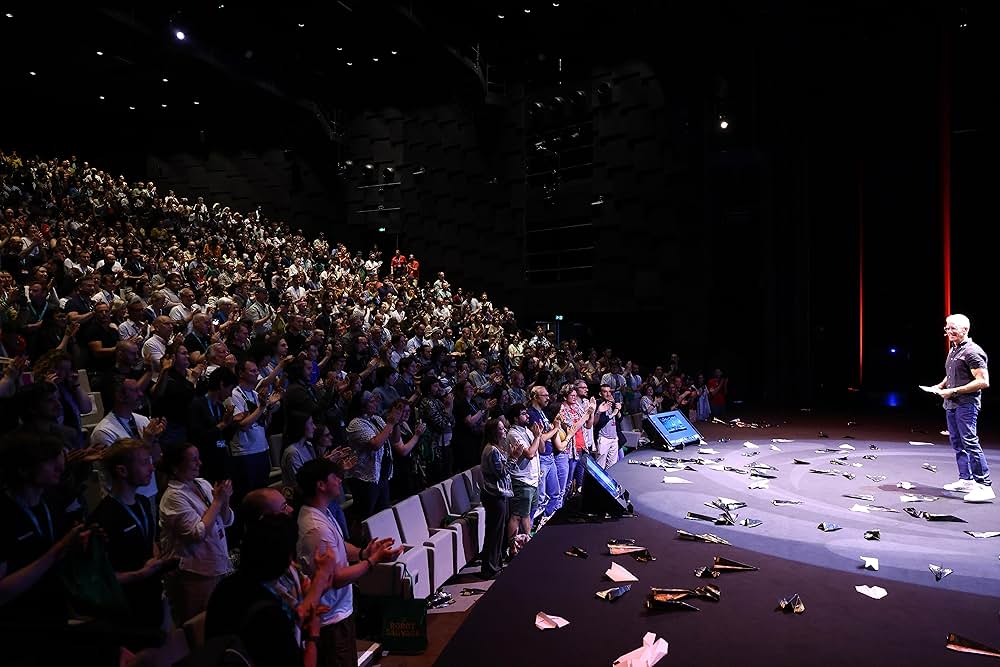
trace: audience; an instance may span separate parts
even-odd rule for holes
[[[617,462],[627,415],[676,408],[702,420],[724,416],[729,383],[720,370],[693,383],[675,355],[644,380],[634,362],[621,363],[612,349],[581,349],[576,340],[559,341],[543,325],[524,333],[511,310],[450,284],[442,271],[422,283],[419,259],[398,249],[388,264],[377,246],[363,253],[251,212],[158,191],[154,183],[132,183],[77,160],[32,160],[0,152],[0,403],[1,467],[5,493],[0,498],[0,529],[8,536],[33,535],[0,553],[0,617],[44,633],[65,623],[71,610],[52,566],[68,553],[83,549],[90,531],[69,526],[84,515],[106,535],[108,556],[131,609],[130,626],[157,631],[170,623],[156,603],[165,589],[174,623],[182,623],[208,608],[223,609],[224,623],[210,612],[213,635],[238,636],[258,664],[346,660],[352,632],[350,582],[397,551],[383,540],[359,550],[349,544],[341,483],[345,474],[352,494],[352,527],[396,501],[478,463],[482,466],[490,536],[483,554],[483,576],[495,576],[516,535],[530,535],[536,514],[550,516],[583,485],[584,458],[591,456],[605,468]],[[285,622],[274,614],[301,607],[306,599],[288,546],[296,541],[310,572],[333,572],[315,579],[323,594]],[[304,505],[296,530],[266,517],[292,510],[288,503]],[[231,502],[253,510],[239,513],[246,533],[237,545]],[[272,485],[271,443],[281,451],[281,481]],[[281,605],[259,593],[264,589],[284,591]],[[220,586],[232,569],[229,552],[240,555],[237,573]],[[134,634],[119,645],[138,648],[144,640]],[[602,384],[599,403],[588,396]]]

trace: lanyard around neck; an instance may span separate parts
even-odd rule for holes
[[[116,496],[112,495],[112,498],[121,505],[124,510],[129,514],[141,532],[144,538],[148,538],[150,534],[149,518],[140,501],[136,500],[136,504],[139,508],[142,517],[141,521],[129,505]]]

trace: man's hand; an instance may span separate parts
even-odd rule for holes
[[[150,420],[146,427],[142,432],[142,440],[152,441],[161,435],[164,431],[166,427],[166,420],[161,417],[157,417]]]

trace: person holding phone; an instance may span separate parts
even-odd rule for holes
[[[603,383],[600,387],[600,400],[596,409],[594,425],[594,430],[597,447],[596,463],[606,470],[617,463],[619,455],[619,447],[624,441],[620,419],[622,404],[615,401],[612,387]]]

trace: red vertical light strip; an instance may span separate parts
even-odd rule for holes
[[[951,314],[951,150],[951,79],[952,57],[951,26],[945,28],[943,36],[939,97],[940,103],[939,128],[941,219],[943,263],[943,297],[945,316]]]
[[[859,309],[858,318],[858,389],[862,389],[863,383],[864,330],[864,177],[863,160],[859,160],[857,172],[858,202],[858,305]]]

